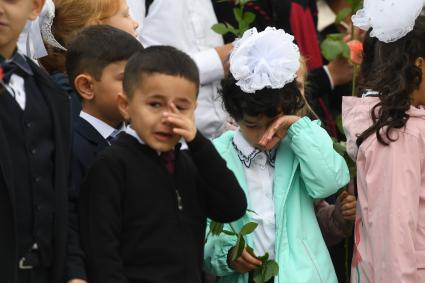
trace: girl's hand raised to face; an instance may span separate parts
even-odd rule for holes
[[[171,108],[172,112],[164,112],[163,115],[167,122],[171,124],[173,129],[173,133],[182,136],[186,142],[191,142],[195,138],[197,131],[194,120],[193,113],[189,114],[191,115],[181,113],[173,102],[171,102]]]
[[[286,136],[287,131],[291,125],[298,121],[301,117],[293,115],[289,115],[287,116],[281,116],[276,119],[269,127],[266,131],[263,136],[260,140],[258,144],[264,148],[268,150],[272,149],[276,144]]]

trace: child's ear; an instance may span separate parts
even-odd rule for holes
[[[94,98],[94,91],[93,82],[94,78],[91,76],[87,74],[79,74],[74,80],[74,86],[76,90],[79,94],[84,100],[93,100]]]
[[[28,18],[30,20],[35,20],[39,15],[40,14],[43,7],[45,3],[45,0],[32,0],[33,4],[33,8]]]
[[[120,112],[124,119],[128,122],[130,121],[129,106],[129,101],[127,95],[123,94],[124,93],[119,93],[117,97],[117,102],[118,108]]]
[[[425,66],[425,59],[422,57],[418,57],[415,61],[415,65],[419,68],[423,70]]]

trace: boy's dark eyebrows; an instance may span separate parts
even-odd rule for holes
[[[149,99],[159,99],[164,100],[167,98],[163,95],[159,94],[152,94],[154,95],[150,95],[146,98]]]
[[[180,97],[182,98],[178,98],[177,97],[176,102],[186,103],[190,104],[191,102],[188,98],[184,97]]]

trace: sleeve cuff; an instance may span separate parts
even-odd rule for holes
[[[323,68],[329,80],[330,86],[331,86],[331,90],[333,90],[335,86],[331,75],[327,66],[323,66]]]
[[[215,49],[211,48],[213,49],[209,49],[190,55],[195,62],[199,69],[200,75],[200,81],[201,85],[207,84],[224,78],[224,72],[223,65],[219,56]]]
[[[197,152],[201,151],[204,146],[210,142],[208,139],[203,136],[199,130],[198,129],[195,137],[192,141],[187,143],[188,146],[190,151],[193,152]]]

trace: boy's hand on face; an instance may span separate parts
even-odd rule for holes
[[[301,118],[298,116],[290,115],[292,116],[281,116],[276,119],[269,127],[266,131],[263,136],[260,140],[258,144],[264,148],[268,150],[272,149],[277,143],[285,137],[290,126],[296,122]]]
[[[356,216],[356,206],[357,200],[356,202],[356,197],[350,194],[346,191],[343,191],[338,197],[336,203],[336,208],[342,216],[346,221],[354,221]]]
[[[167,122],[172,125],[173,133],[182,136],[186,142],[191,142],[195,138],[197,131],[194,120],[193,115],[190,117],[182,114],[177,108],[174,103],[171,103],[171,108],[172,112],[164,112],[163,115]]]
[[[233,248],[229,250],[228,257],[228,262],[231,268],[240,273],[250,272],[251,271],[262,265],[262,262],[258,259],[249,253],[246,248],[244,250],[241,256],[235,260],[233,262],[231,259],[233,255],[234,251],[235,248]]]

